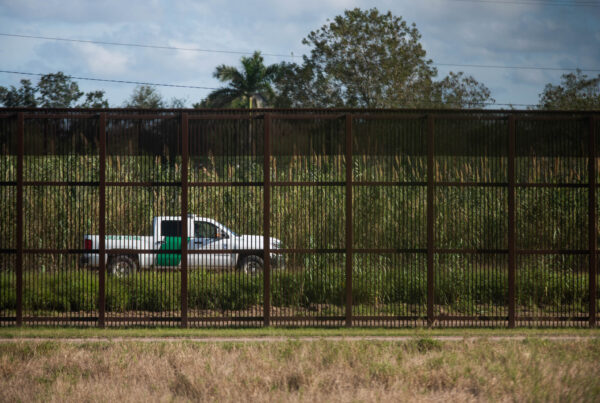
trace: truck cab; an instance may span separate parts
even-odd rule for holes
[[[227,268],[235,266],[237,262],[237,254],[233,252],[225,252],[239,246],[237,241],[238,235],[217,221],[207,218],[190,215],[187,220],[187,230],[188,240],[187,245],[188,255],[188,267],[198,267]],[[181,216],[160,216],[153,219],[153,233],[157,248],[162,251],[179,250],[181,246]],[[153,266],[159,268],[166,268],[180,265],[181,254],[157,254]],[[246,244],[246,248],[257,249],[262,248],[262,241],[259,245]],[[215,253],[193,253],[193,251],[211,251]]]
[[[255,273],[263,270],[264,263],[264,237],[260,235],[239,235],[215,220],[190,214],[185,221],[187,232],[187,262],[189,268],[224,269],[238,269],[247,273]],[[182,231],[181,216],[158,216],[153,218],[152,236],[124,235],[105,235],[105,250],[118,249],[119,253],[106,253],[106,264],[109,273],[125,275],[144,268],[169,269],[181,267],[181,237]],[[84,235],[85,249],[95,251],[82,255],[81,264],[88,267],[98,267],[99,255],[95,253],[99,246],[99,235]],[[271,258],[273,268],[283,266],[282,254],[272,253]],[[278,239],[270,238],[270,249],[274,251],[281,248],[281,243]]]

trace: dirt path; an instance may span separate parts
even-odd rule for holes
[[[524,336],[519,334],[512,336],[389,336],[308,336],[288,337],[284,336],[244,337],[94,337],[84,338],[80,337],[68,338],[48,338],[38,337],[25,338],[21,337],[13,338],[0,338],[0,343],[43,342],[80,343],[100,343],[139,342],[147,343],[164,342],[170,343],[183,342],[208,343],[268,343],[294,341],[314,342],[319,341],[370,341],[403,342],[425,338],[445,342],[476,341],[480,340],[499,341],[522,341],[526,339],[532,339],[554,341],[570,341],[600,339],[600,336],[541,335]]]

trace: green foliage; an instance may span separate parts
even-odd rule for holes
[[[2,271],[0,274],[0,311],[9,311],[16,310],[16,278],[14,273],[7,271]]]
[[[24,79],[20,80],[21,86],[18,88],[11,86],[10,88],[0,87],[0,103],[6,107],[36,107],[38,103],[36,99],[36,88],[33,87],[30,80]]]
[[[98,279],[88,271],[27,274],[24,291],[24,310],[30,313],[72,312],[91,312],[97,310]],[[261,275],[253,276],[230,271],[191,270],[188,280],[188,307],[193,310],[222,312],[246,310],[261,304],[263,296],[263,279]],[[180,306],[180,277],[178,272],[145,271],[125,278],[108,277],[106,288],[106,311],[115,313],[131,311],[160,312],[178,311]],[[353,302],[355,306],[388,307],[410,306],[419,307],[426,303],[427,287],[425,270],[417,271],[409,267],[380,267],[374,270],[365,270],[359,267],[353,270]],[[506,270],[481,269],[474,271],[458,267],[437,274],[435,290],[436,305],[450,308],[463,313],[470,313],[476,306],[506,307],[508,299],[508,280]],[[569,273],[531,267],[517,272],[517,306],[523,310],[556,309],[560,306],[579,312],[585,312],[589,301],[587,277],[586,273]],[[342,266],[324,269],[274,270],[271,283],[272,305],[276,307],[310,307],[321,304],[342,307],[345,303],[345,272]],[[9,311],[16,309],[15,274],[3,272],[0,276],[0,310]]]
[[[260,106],[270,99],[273,95],[271,84],[279,67],[276,65],[265,66],[263,58],[257,50],[251,57],[241,57],[242,70],[232,66],[222,65],[217,66],[213,76],[223,82],[228,83],[228,86],[221,88],[210,93],[207,98],[195,107],[232,107],[251,108],[254,106]]]
[[[281,63],[275,83],[276,95],[275,105],[279,107],[347,107],[382,108],[421,107],[450,107],[461,108],[480,107],[491,101],[489,89],[470,76],[465,77],[462,73],[453,73],[439,82],[434,81],[437,73],[420,42],[421,36],[415,25],[410,25],[400,17],[394,16],[391,12],[381,13],[375,8],[367,10],[355,8],[333,18],[331,22],[312,32],[303,40],[303,44],[311,47],[310,56],[304,56],[303,64]]]
[[[430,338],[419,338],[412,343],[417,351],[421,353],[427,353],[433,351],[438,351],[442,350],[443,345],[440,341]]]
[[[84,94],[79,88],[77,82],[73,81],[70,77],[59,71],[60,72],[42,75],[36,86],[32,86],[31,80],[20,80],[21,85],[18,89],[12,86],[10,88],[0,87],[0,104],[6,107],[37,107],[60,108],[80,107],[101,108],[108,108],[108,102],[104,97],[104,91],[92,91]],[[85,100],[77,105],[77,101],[85,94]]]
[[[247,309],[262,302],[262,276],[250,276],[244,277],[232,272],[225,272],[217,274],[201,270],[192,272],[188,280],[188,305],[191,309],[228,311],[229,310],[240,310]]]
[[[364,11],[356,8],[344,12],[343,16],[336,16],[332,22],[311,33],[303,40],[303,44],[311,47],[310,63],[314,65],[315,75],[327,77],[330,90],[343,100],[343,104],[347,106],[378,107],[390,107],[392,103],[406,104],[415,101],[406,99],[419,92],[418,88],[426,85],[435,72],[431,60],[426,59],[426,53],[420,43],[420,34],[414,24],[410,25],[400,17],[393,16],[390,11],[382,15],[376,8]]]
[[[134,90],[128,101],[125,102],[125,107],[133,108],[154,109],[163,108],[166,106],[161,94],[154,87],[147,85],[138,85]]]
[[[78,106],[85,108],[109,108],[109,103],[104,97],[106,92],[102,91],[94,91],[86,93],[84,102],[83,102]]]
[[[465,76],[463,72],[454,73],[450,71],[449,75],[440,81],[433,83],[429,99],[430,107],[441,108],[481,108],[490,103],[494,104],[495,100],[491,97],[491,92],[484,84],[480,83],[472,76]]]
[[[80,91],[77,83],[71,80],[71,78],[62,72],[56,72],[58,73],[43,75],[40,79],[37,86],[37,91],[39,92],[38,103],[40,107],[61,108],[66,108],[74,106],[77,101],[84,93]]]
[[[574,73],[563,74],[561,77],[561,84],[557,85],[547,84],[540,95],[539,104],[539,109],[558,110],[562,109],[573,110],[596,110],[600,109],[600,75],[595,78],[590,78],[579,70]]]
[[[39,289],[37,283],[34,284],[30,283],[31,277],[27,278],[24,283],[23,301],[23,305],[33,312],[50,312],[54,311],[61,312],[88,312],[96,309],[98,294],[98,286],[97,279],[88,275],[70,272],[68,273],[41,275]]]

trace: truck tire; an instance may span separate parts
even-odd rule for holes
[[[137,271],[138,267],[137,263],[133,259],[128,256],[120,255],[122,256],[117,256],[111,260],[108,266],[108,272],[113,276],[121,278],[126,277],[133,274]]]
[[[263,259],[258,256],[254,255],[250,255],[243,258],[240,264],[240,271],[245,274],[254,275],[258,274],[262,272],[264,267],[264,263]]]

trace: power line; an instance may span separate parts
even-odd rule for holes
[[[448,0],[451,1],[469,2],[476,3],[505,4],[510,5],[540,5],[547,6],[570,7],[591,7],[595,8],[600,7],[600,3],[596,2],[589,1],[585,2],[576,2],[560,1],[552,2],[528,0],[522,1],[513,1],[491,0]]]
[[[27,35],[3,33],[0,33],[0,36],[15,37],[19,38],[36,39],[51,40],[69,42],[81,43],[98,44],[116,46],[134,47],[155,49],[170,50],[187,51],[211,53],[218,53],[242,55],[251,55],[255,52],[224,50],[212,49],[192,48],[158,45],[133,43],[111,42],[105,41],[85,40],[68,38]],[[283,54],[265,53],[261,53],[261,55],[266,56],[290,58],[301,57],[292,54],[288,55]]]
[[[130,84],[154,86],[171,87],[179,88],[202,89],[216,90],[220,88],[213,87],[195,86],[171,84],[134,81],[110,79],[105,79],[86,77],[81,77],[69,75],[65,75],[65,77],[72,79],[102,82],[106,82],[122,84]],[[528,107],[535,107],[538,105],[531,104],[486,102],[481,104],[487,106],[507,106],[511,107],[515,106]],[[47,74],[39,73],[23,72],[7,70],[0,70],[0,73],[33,76],[43,76]],[[434,104],[432,101],[430,104]]]
[[[0,36],[33,39],[51,40],[71,42],[109,45],[131,47],[153,48],[154,49],[171,50],[190,51],[212,53],[224,53],[250,55],[254,52],[249,52],[222,50],[189,48],[144,44],[110,42],[53,37],[27,35],[4,33],[0,33]],[[473,64],[443,63],[431,63],[436,66],[461,67],[476,68],[499,69],[545,70],[550,71],[575,71],[579,70],[583,72],[600,72],[600,69],[568,67],[564,68],[558,67],[534,66],[511,66],[495,65]],[[266,54],[260,53],[267,56],[272,56],[292,58],[298,58],[302,56],[290,54],[291,55],[275,54]],[[478,1],[476,0],[450,0],[453,1]]]
[[[439,63],[431,63],[437,66],[465,67],[481,68],[500,69],[510,69],[533,70],[538,70],[561,71],[576,71],[578,70],[584,72],[600,72],[600,69],[592,69],[570,68],[549,67],[537,66],[514,66],[492,65],[468,64],[461,64]]]
[[[215,87],[195,86],[173,84],[132,81],[127,80],[105,79],[73,76],[69,75],[65,75],[67,78],[79,80],[114,83],[156,86],[166,87],[183,88],[196,89],[215,90],[219,88]],[[0,70],[0,73],[15,74],[19,75],[36,76],[43,76],[47,74],[39,73],[24,72],[5,70]]]

